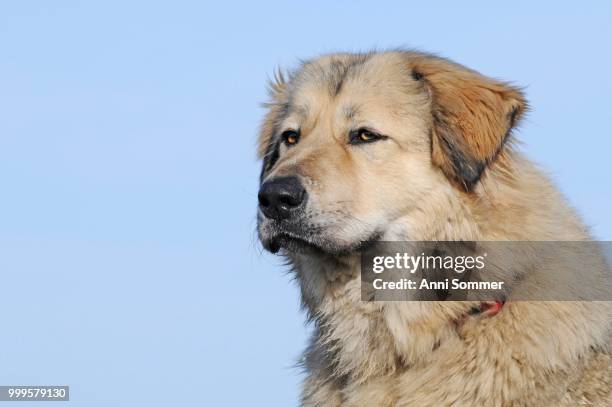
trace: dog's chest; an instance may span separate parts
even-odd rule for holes
[[[381,304],[361,301],[360,283],[359,279],[353,279],[339,286],[329,286],[330,291],[320,305],[318,312],[317,348],[323,350],[328,356],[328,363],[337,377],[349,377],[357,381],[373,376],[385,375],[395,371],[399,363],[394,340],[383,314]]]

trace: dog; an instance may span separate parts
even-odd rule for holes
[[[258,153],[262,161],[258,199],[258,233],[264,249],[284,255],[298,279],[303,305],[315,330],[302,360],[306,374],[301,397],[302,406],[612,406],[611,308],[609,301],[536,301],[544,289],[581,291],[575,299],[588,299],[592,293],[611,293],[607,265],[597,249],[583,254],[590,259],[587,265],[558,258],[545,268],[537,253],[521,258],[521,278],[513,280],[512,294],[504,301],[486,305],[473,301],[364,301],[361,294],[360,255],[369,245],[381,241],[482,242],[493,241],[526,242],[559,241],[586,242],[593,240],[587,228],[546,176],[515,147],[513,132],[528,108],[522,89],[486,76],[444,58],[420,52],[397,50],[359,54],[345,53],[327,55],[306,61],[288,75],[278,72],[269,87],[270,98],[259,134]],[[533,301],[512,301],[530,285]]]

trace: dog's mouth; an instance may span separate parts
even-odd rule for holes
[[[264,248],[272,253],[277,253],[282,249],[295,253],[340,256],[363,251],[380,240],[381,233],[373,233],[366,239],[346,244],[342,244],[316,237],[311,236],[307,237],[282,231],[267,239],[262,240]]]
[[[318,242],[314,239],[310,239],[302,237],[290,233],[282,232],[270,238],[263,241],[264,248],[268,250],[272,253],[277,253],[282,248],[292,252],[301,253],[307,253],[312,252],[325,253],[327,252],[326,248],[322,243]]]

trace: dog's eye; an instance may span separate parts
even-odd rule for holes
[[[351,131],[349,137],[349,144],[360,144],[369,143],[386,138],[386,137],[376,133],[366,128],[361,128],[356,130]]]
[[[297,131],[291,130],[286,130],[281,135],[282,139],[286,145],[294,145],[298,143],[299,141],[299,134]]]

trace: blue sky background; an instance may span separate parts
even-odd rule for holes
[[[265,100],[265,81],[276,66],[293,67],[298,59],[330,51],[409,46],[440,53],[487,74],[524,85],[533,109],[518,134],[526,152],[548,170],[600,239],[612,241],[612,220],[609,215],[611,162],[610,99],[612,92],[612,9],[611,3],[512,2],[395,2],[379,1],[239,2],[68,1],[4,1],[0,6],[0,379],[0,384],[70,384],[72,406],[105,406],[232,405],[283,406],[296,404],[300,374],[293,366],[307,338],[296,289],[276,257],[261,253],[254,234],[258,164],[255,158],[255,132],[263,113],[258,104]]]

